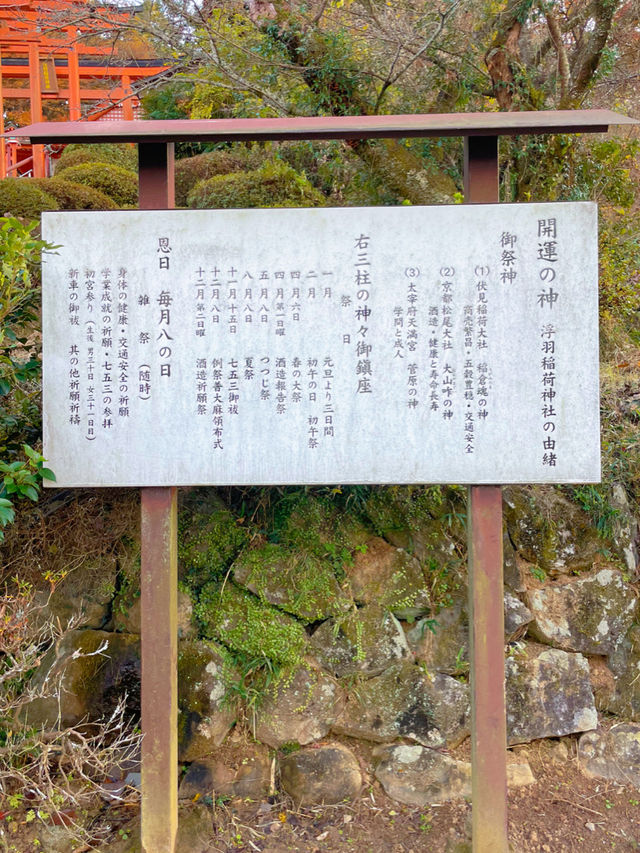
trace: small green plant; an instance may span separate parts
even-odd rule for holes
[[[425,833],[430,831],[432,827],[430,814],[425,812],[419,815],[419,829]]]
[[[37,452],[27,445],[23,445],[23,449],[27,459],[23,461],[18,460],[8,463],[0,461],[0,474],[3,478],[0,487],[0,542],[4,538],[3,527],[14,521],[15,516],[14,499],[27,498],[33,501],[37,501],[41,482],[45,479],[55,481],[55,474],[49,469],[44,466],[44,458]]]
[[[530,572],[535,579],[542,583],[544,583],[547,577],[546,573],[543,569],[538,566],[530,566]]]
[[[15,809],[19,808],[24,799],[24,794],[17,792],[9,795],[7,799],[9,805],[11,809]]]
[[[608,490],[602,485],[585,485],[572,488],[573,498],[591,518],[601,538],[610,539],[614,533],[615,522],[619,515],[619,510],[612,506],[609,500]]]

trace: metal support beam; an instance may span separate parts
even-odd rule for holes
[[[471,486],[468,498],[468,548],[470,659],[472,727],[472,828],[474,853],[507,853],[506,708],[504,678],[504,609],[502,535],[502,491],[500,486]],[[465,140],[465,200],[470,203],[498,202],[498,137],[470,137]]]
[[[140,142],[138,146],[139,176],[139,209],[166,209],[175,207],[175,172],[174,143]]]
[[[142,750],[142,814],[141,837],[143,853],[175,853],[178,820],[177,679],[177,488],[141,488],[142,544],[141,573],[141,642],[142,664],[141,705],[143,739]],[[173,144],[154,143],[139,145],[139,205],[141,209],[173,208]]]

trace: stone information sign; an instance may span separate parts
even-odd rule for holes
[[[82,212],[44,213],[43,236],[58,247],[43,263],[44,393],[44,453],[61,486],[146,486],[219,484],[596,482],[600,479],[597,284],[597,208],[592,203],[381,208]]]

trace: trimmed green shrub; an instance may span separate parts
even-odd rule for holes
[[[177,207],[185,207],[190,192],[198,182],[220,175],[238,172],[247,166],[247,158],[244,152],[226,149],[202,153],[195,156],[177,160],[175,166],[175,201]]]
[[[47,210],[59,210],[59,205],[55,198],[39,187],[34,179],[26,178],[8,178],[0,181],[0,215],[11,215],[31,219],[39,219],[41,212]]]
[[[280,161],[269,161],[256,170],[218,176],[199,182],[188,195],[188,206],[199,209],[220,208],[289,207],[303,207],[326,206],[327,198],[312,186],[308,180],[288,165]]]
[[[116,203],[104,193],[91,187],[60,178],[53,178],[34,179],[34,183],[41,189],[56,200],[61,210],[112,210],[117,209]]]
[[[64,169],[63,175],[65,180],[91,187],[107,195],[115,202],[118,207],[137,205],[138,197],[138,182],[137,175],[133,172],[116,165],[112,165],[96,162],[89,162]]]
[[[124,143],[118,144],[96,143],[98,144],[68,144],[56,164],[55,171],[56,178],[64,170],[73,166],[84,164],[89,162],[93,163],[97,162],[119,166],[135,173],[138,167],[136,147]]]

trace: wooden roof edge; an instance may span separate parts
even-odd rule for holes
[[[640,125],[639,120],[608,110],[583,110],[390,115],[374,116],[304,117],[193,120],[189,119],[119,121],[97,124],[84,121],[64,122],[42,122],[6,132],[4,137],[23,138],[32,143],[92,141],[113,142],[168,142],[199,139],[203,141],[277,139],[311,139],[430,136],[517,135],[551,133],[605,132],[613,125]]]

